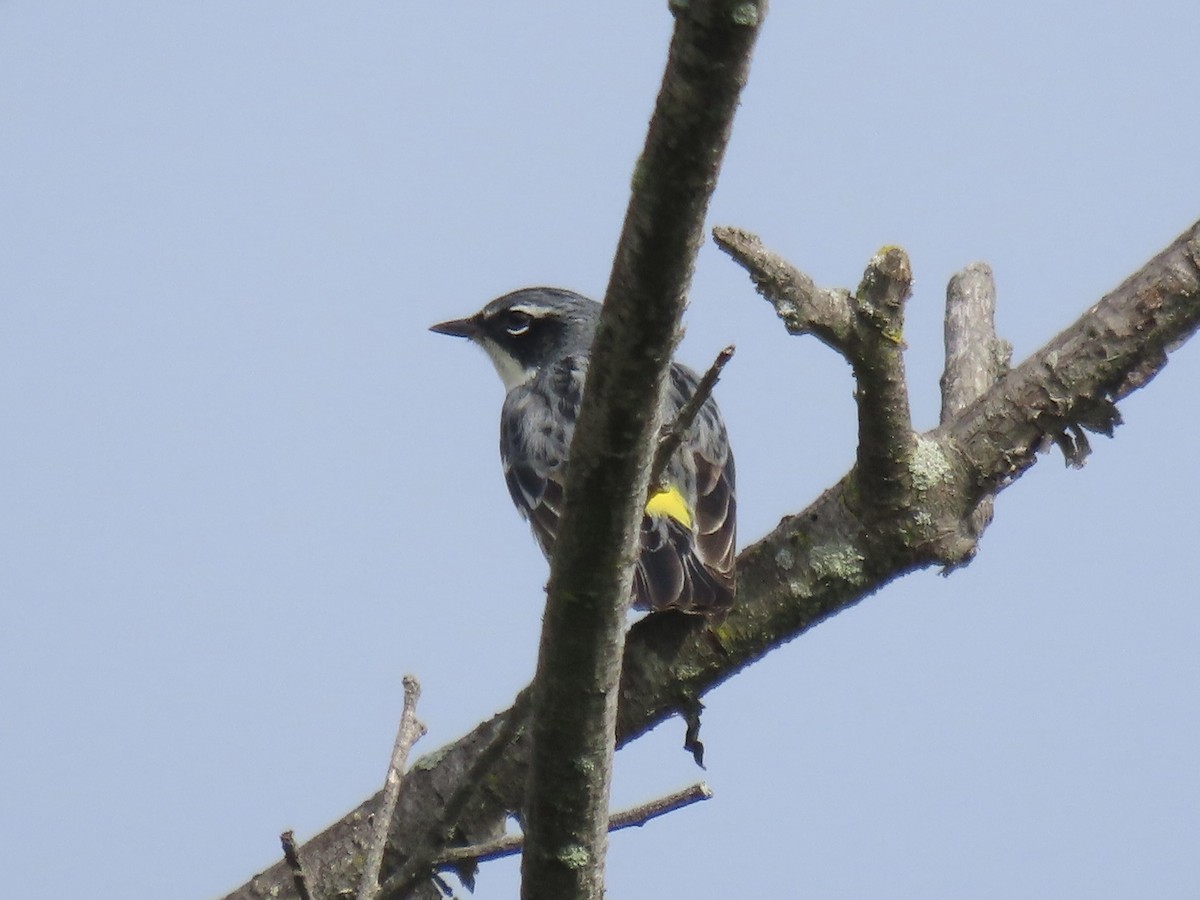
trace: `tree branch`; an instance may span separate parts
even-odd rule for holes
[[[951,278],[947,290],[946,313],[944,324],[945,366],[940,383],[942,398],[940,422],[944,425],[982,395],[1008,368],[1012,351],[1011,345],[996,336],[994,321],[996,293],[992,270],[986,263],[977,262],[969,265]]]
[[[663,424],[653,459],[649,484],[652,492],[659,481],[670,459],[679,448],[700,409],[709,398],[725,366],[735,354],[735,346],[729,345],[722,349],[712,364],[700,380],[695,391],[678,414],[674,422]]]
[[[632,827],[640,827],[653,819],[712,797],[712,792],[707,784],[701,782],[632,808],[613,813],[609,818],[609,833]],[[483,844],[459,847],[446,847],[434,864],[441,866],[466,862],[480,863],[521,853],[525,842],[523,833],[503,836]]]
[[[859,432],[856,474],[859,489],[854,492],[865,516],[881,520],[904,516],[909,508],[910,466],[915,447],[903,361],[903,307],[911,293],[912,273],[906,253],[898,247],[885,247],[872,258],[856,291],[818,288],[810,277],[764,246],[758,237],[742,229],[715,227],[714,238],[719,247],[747,270],[758,292],[769,301],[791,335],[813,334],[845,358],[852,367],[856,381]]]
[[[946,312],[944,324],[945,366],[940,383],[942,398],[940,422],[946,424],[984,394],[1008,368],[1012,351],[1011,345],[996,336],[994,321],[996,291],[991,268],[985,262],[971,264],[951,278],[947,289]],[[976,543],[993,518],[994,498],[985,495],[964,525],[970,539]],[[963,564],[973,558],[973,554],[964,555]]]
[[[525,808],[525,849],[522,860],[522,898],[601,898],[619,679],[635,553],[667,373],[697,253],[703,239],[704,218],[722,160],[766,0],[693,0],[672,6],[676,21],[667,64],[614,260],[573,439],[562,514],[555,542],[533,695],[531,763]]]
[[[358,900],[373,900],[379,895],[379,879],[388,837],[404,777],[407,759],[412,747],[426,732],[426,728],[416,717],[416,707],[420,694],[420,684],[414,676],[405,676],[403,680],[404,698],[403,708],[385,781],[385,786],[380,796],[380,805],[374,816],[374,832],[365,863],[358,893]]]
[[[1196,224],[1018,368],[991,386],[981,398],[919,440],[929,446],[929,478],[964,517],[981,498],[1013,481],[1036,460],[1037,451],[1063,422],[1112,428],[1111,404],[1155,377],[1171,353],[1200,328],[1200,222]],[[739,554],[739,601],[719,630],[696,633],[681,616],[651,615],[632,626],[626,644],[617,723],[618,744],[628,743],[762,656],[912,569],[935,562],[935,555],[920,541],[903,551],[862,555],[852,548],[868,543],[845,501],[845,478],[798,515],[785,518],[774,531]],[[460,740],[419,760],[410,772],[388,849],[395,866],[427,844],[429,833],[443,834],[453,826],[461,841],[478,842],[499,833],[508,814],[521,806],[529,755],[527,704],[524,691],[512,708],[481,724]],[[371,798],[304,846],[305,859],[317,877],[321,897],[356,883],[362,856],[356,854],[369,833],[369,815],[378,800]],[[228,896],[232,900],[296,896],[286,864],[281,861]],[[444,797],[460,796],[454,822],[446,824]],[[961,538],[964,553],[974,545],[969,532]],[[955,525],[942,542],[960,542]]]
[[[771,302],[788,332],[794,335],[811,334],[842,355],[847,356],[854,339],[856,313],[849,292],[844,289],[820,289],[810,277],[776,254],[768,250],[757,236],[745,230],[726,226],[718,226],[712,230],[715,243],[748,272],[757,290]]]
[[[871,515],[890,518],[905,514],[909,508],[908,487],[912,477],[909,468],[914,442],[903,358],[903,306],[911,295],[912,273],[907,254],[898,247],[886,247],[871,258],[854,298],[855,321],[854,338],[846,353],[855,375],[859,431],[856,474],[862,505]]]

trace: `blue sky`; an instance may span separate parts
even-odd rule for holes
[[[507,704],[532,674],[546,565],[506,496],[495,450],[501,388],[483,354],[425,330],[518,286],[549,283],[601,295],[671,30],[666,4],[142,3],[11,2],[0,5],[0,422],[0,722],[0,856],[13,897],[207,897],[229,890],[276,859],[281,829],[309,837],[378,788],[400,710],[402,673],[421,677],[427,753]],[[704,776],[716,798],[612,840],[610,896],[1055,897],[1194,896],[1200,887],[1200,705],[1195,537],[1198,347],[1185,346],[1155,382],[1121,406],[1127,423],[1076,473],[1052,453],[1002,497],[976,563],[950,577],[915,573],[775,653],[707,698],[707,773],[694,770],[675,721],[618,755],[614,805],[628,806]],[[914,413],[922,429],[936,422],[944,282],[958,267],[983,258],[998,276],[1000,329],[1022,360],[1200,216],[1195,60],[1200,6],[1164,2],[990,4],[776,4],[769,14],[709,222],[750,228],[825,285],[853,285],[879,245],[905,246],[917,277],[907,332]],[[717,390],[738,454],[742,544],[755,540],[842,475],[853,458],[854,412],[847,366],[814,340],[789,338],[739,270],[709,244],[700,255],[680,358],[702,368],[726,342],[740,348]],[[516,861],[485,866],[476,896],[515,897]]]

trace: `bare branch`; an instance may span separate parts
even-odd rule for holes
[[[969,265],[951,278],[948,285],[944,326],[945,366],[940,383],[942,396],[941,423],[945,424],[985,393],[1008,367],[1012,350],[1011,345],[997,337],[994,322],[996,291],[991,268],[986,263],[978,262]],[[968,551],[960,551],[961,565],[974,557],[979,538],[992,520],[995,500],[989,495],[981,498],[976,508],[957,531],[975,545]],[[949,574],[957,565],[947,565],[942,574]]]
[[[717,226],[712,230],[716,244],[748,272],[757,290],[771,303],[790,334],[811,334],[845,356],[853,339],[855,315],[849,292],[843,289],[818,288],[810,277],[767,248],[757,236],[747,231],[727,226]]]
[[[903,359],[904,306],[911,294],[912,270],[906,253],[898,247],[886,247],[870,260],[856,294],[855,339],[848,349],[848,358],[855,373],[859,432],[857,472],[862,507],[872,515],[897,516],[908,511],[914,441]]]
[[[941,380],[942,403],[940,422],[946,423],[984,393],[1008,367],[1012,350],[1011,345],[997,337],[994,322],[996,291],[991,268],[985,263],[976,261],[951,278],[947,290],[946,311],[944,327],[945,367]]]
[[[650,484],[651,492],[657,486],[671,457],[679,448],[700,409],[711,395],[723,369],[735,353],[735,346],[729,345],[720,351],[713,363],[705,373],[692,396],[680,411],[674,423],[664,423],[659,439],[651,469]]]
[[[817,289],[810,278],[765,246],[756,236],[738,228],[718,227],[713,230],[716,243],[749,272],[758,292],[770,301],[790,334],[814,334],[848,361],[855,373],[859,431],[856,477],[859,483],[854,495],[864,515],[879,520],[904,516],[909,506],[915,438],[912,428],[903,360],[903,307],[911,293],[912,271],[906,254],[898,247],[885,247],[872,258],[856,291]]]
[[[701,801],[712,799],[713,791],[706,782],[697,782],[676,792],[627,810],[615,813],[610,820],[610,831],[616,831],[632,827],[640,827],[653,819]]]
[[[609,833],[631,827],[640,827],[653,819],[712,797],[712,790],[706,783],[700,782],[675,792],[629,809],[612,814],[609,819]],[[441,866],[469,861],[479,863],[517,854],[523,850],[524,834],[514,834],[501,837],[483,844],[461,847],[446,847],[435,864]]]
[[[425,725],[416,719],[416,706],[420,696],[420,683],[414,676],[406,675],[403,679],[404,700],[402,712],[379,806],[374,817],[374,834],[369,847],[357,896],[358,900],[375,900],[380,890],[379,878],[389,833],[399,797],[408,756],[412,747],[426,732]]]

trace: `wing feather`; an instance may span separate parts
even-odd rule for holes
[[[709,397],[675,455],[668,464],[664,479],[681,493],[693,517],[690,527],[667,515],[646,515],[641,525],[639,556],[634,574],[633,606],[653,610],[675,609],[720,619],[732,605],[735,591],[736,511],[735,469],[725,429],[715,402]],[[541,371],[534,379],[509,391],[501,415],[501,451],[509,493],[520,514],[527,519],[544,554],[550,557],[560,519],[568,454],[586,370],[586,360],[570,356]],[[664,402],[663,421],[670,423],[698,385],[697,377],[678,363],[672,366],[670,388]]]

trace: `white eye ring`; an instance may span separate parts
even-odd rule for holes
[[[516,310],[509,312],[505,328],[508,334],[515,337],[523,335],[529,331],[531,322],[531,316],[527,313]]]

